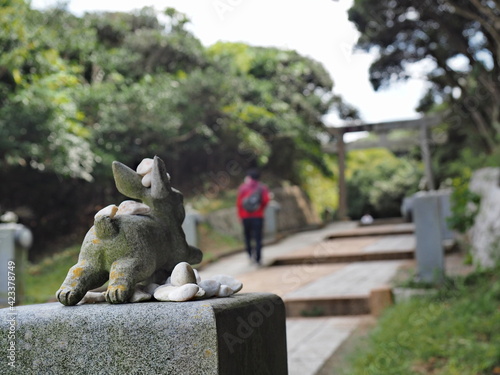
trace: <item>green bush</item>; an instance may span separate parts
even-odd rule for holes
[[[450,228],[464,234],[468,229],[472,227],[475,218],[479,210],[480,196],[469,189],[469,178],[455,178],[453,181],[453,191],[451,195],[451,207],[452,215],[447,220]]]
[[[350,174],[347,181],[349,216],[354,219],[360,218],[364,213],[369,212],[375,217],[395,217],[400,216],[400,206],[404,197],[415,193],[418,189],[418,184],[422,177],[422,169],[419,164],[412,160],[397,157],[389,151],[384,149],[373,149],[349,153],[348,167]]]

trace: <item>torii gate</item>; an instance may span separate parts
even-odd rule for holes
[[[425,174],[429,190],[434,190],[435,188],[431,164],[431,160],[429,146],[429,128],[441,124],[442,120],[442,116],[435,116],[433,117],[425,117],[420,119],[364,124],[356,124],[338,127],[328,127],[327,131],[336,138],[336,143],[332,144],[327,144],[323,149],[325,153],[338,153],[339,183],[339,217],[342,221],[347,218],[347,194],[345,176],[345,161],[346,149],[343,137],[345,133],[366,131],[380,133],[384,134],[392,130],[403,129],[420,129],[420,146],[423,160],[425,167]]]

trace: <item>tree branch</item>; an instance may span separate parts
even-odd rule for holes
[[[500,64],[500,33],[492,25],[479,15],[460,7],[457,5],[455,5],[453,1],[447,1],[448,5],[453,9],[452,11],[459,15],[463,16],[463,17],[480,23],[488,34],[492,37],[495,42],[494,48],[497,52],[497,63]]]
[[[494,150],[495,146],[495,143],[492,136],[488,130],[487,122],[484,119],[479,112],[475,110],[471,110],[470,112],[475,122],[479,132],[486,145],[488,148],[488,153],[490,153]]]
[[[496,20],[498,17],[498,15],[494,13],[492,9],[490,7],[486,6],[479,0],[470,0],[470,1],[476,8],[479,11],[484,15],[489,18],[492,23],[495,24]]]

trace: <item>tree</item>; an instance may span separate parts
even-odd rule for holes
[[[242,148],[260,157],[261,162],[271,172],[284,178],[300,184],[299,165],[300,161],[307,160],[315,165],[326,175],[331,175],[331,170],[326,164],[321,148],[320,138],[325,131],[321,117],[331,110],[338,110],[342,117],[356,117],[356,111],[343,103],[340,98],[332,94],[333,83],[328,73],[321,64],[294,51],[287,51],[274,48],[251,47],[238,43],[218,43],[209,49],[209,54],[214,61],[224,61],[235,76],[242,77],[242,89],[241,98],[225,110],[232,124],[247,132],[243,142]]]
[[[45,26],[39,13],[30,9],[24,1],[13,0],[0,9],[0,45],[3,52],[0,58],[0,133],[0,166],[6,167],[14,165],[28,166],[35,169],[56,171],[60,174],[90,180],[94,161],[88,140],[89,133],[81,124],[82,113],[78,111],[73,95],[80,83],[77,69],[60,56],[59,51],[48,44],[44,34],[51,32]]]
[[[348,167],[350,174],[348,181],[348,198],[349,216],[354,219],[359,219],[364,213],[369,213],[375,217],[397,217],[401,215],[400,208],[403,198],[416,192],[423,175],[421,166],[413,160],[406,158],[398,158],[388,150],[382,149],[371,149],[373,150],[353,151],[349,153]]]
[[[157,154],[164,160],[176,186],[188,195],[201,194],[215,179],[220,191],[239,184],[246,167],[257,164],[279,181],[302,183],[300,169],[307,164],[313,164],[325,174],[331,173],[321,151],[321,137],[325,134],[322,115],[336,108],[344,118],[355,115],[355,111],[333,94],[331,78],[321,64],[296,52],[238,44],[222,43],[206,48],[186,29],[187,17],[171,8],[160,14],[150,7],[129,13],[89,13],[77,18],[62,7],[43,11],[32,10],[24,0],[10,0],[0,11],[0,95],[0,162],[2,178],[12,172],[18,181],[3,184],[3,209],[15,209],[22,205],[33,210],[33,229],[40,242],[61,230],[68,231],[80,222],[70,215],[74,212],[85,212],[85,220],[91,221],[97,207],[103,203],[116,201],[110,165],[112,160],[118,160],[134,168],[143,158]],[[25,182],[31,180],[45,187],[33,193]],[[61,199],[44,200],[42,195]]]
[[[365,50],[378,51],[378,57],[370,68],[370,78],[374,88],[378,89],[396,80],[406,79],[411,76],[409,67],[416,62],[432,62],[433,67],[426,72],[426,77],[431,86],[418,109],[423,112],[439,111],[447,113],[448,135],[449,142],[446,148],[441,148],[441,164],[458,157],[462,148],[469,147],[477,152],[489,154],[497,152],[500,139],[500,65],[499,55],[500,9],[498,1],[482,0],[446,0],[414,2],[409,0],[395,1],[356,0],[349,12],[349,17],[361,33],[357,46]]]

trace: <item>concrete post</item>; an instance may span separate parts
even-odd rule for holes
[[[0,306],[6,307],[8,303],[13,301],[7,297],[13,297],[9,292],[15,290],[15,303],[17,304],[21,301],[24,294],[24,282],[23,273],[27,264],[27,251],[32,243],[32,235],[30,230],[21,224],[10,223],[6,224],[0,224]]]
[[[264,230],[265,236],[269,239],[275,240],[277,238],[278,226],[278,212],[281,207],[279,203],[273,200],[268,204],[265,211],[264,222]]]
[[[193,209],[186,208],[186,215],[184,220],[182,224],[182,228],[185,234],[187,243],[192,246],[198,247],[198,235],[197,228],[198,222],[200,222],[202,218],[200,214]]]
[[[347,193],[345,173],[345,164],[346,153],[344,139],[344,132],[340,129],[339,129],[336,136],[337,140],[337,144],[338,156],[337,154],[338,162],[339,174],[338,178],[339,188],[339,198],[338,215],[338,219],[343,220],[347,220],[347,213],[348,209],[347,204]]]
[[[413,208],[416,238],[416,256],[418,271],[418,277],[420,281],[429,283],[442,282],[444,275],[444,252],[442,244],[442,217],[440,199],[439,195],[427,192],[421,192],[414,195]]]
[[[447,222],[447,218],[448,218],[452,215],[451,208],[451,203],[450,199],[451,195],[451,190],[436,190],[435,193],[439,200],[439,205],[441,226],[442,240],[451,240],[455,238],[455,232],[451,229]]]
[[[425,124],[420,125],[420,143],[422,159],[424,163],[426,180],[429,190],[435,190],[434,178],[432,168],[431,155],[429,145],[429,127]]]

